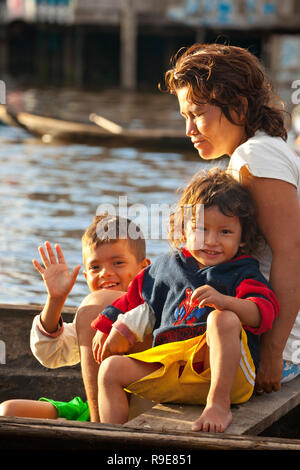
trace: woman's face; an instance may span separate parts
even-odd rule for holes
[[[219,107],[207,103],[199,104],[193,103],[187,99],[188,90],[187,86],[177,90],[177,96],[179,103],[180,111],[186,122],[186,135],[191,138],[193,145],[197,149],[200,156],[204,159],[215,159],[225,155],[231,156],[235,149],[241,144],[246,141],[245,126],[239,126],[232,123],[228,120]],[[232,113],[233,120],[237,120],[236,115]]]

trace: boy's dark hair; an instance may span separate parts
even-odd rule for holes
[[[256,211],[252,197],[249,191],[224,170],[214,169],[207,171],[201,171],[196,174],[182,191],[181,197],[174,212],[171,214],[170,221],[169,239],[172,245],[179,249],[183,247],[185,242],[184,225],[184,215],[188,206],[194,209],[201,204],[206,208],[212,207],[216,206],[225,216],[237,216],[240,221],[242,229],[242,237],[241,241],[243,245],[239,250],[239,254],[252,254],[258,247],[263,238],[258,228],[256,217]]]
[[[138,262],[142,261],[146,256],[146,243],[142,231],[134,222],[129,219],[114,215],[109,215],[108,212],[100,215],[96,215],[93,220],[91,225],[86,230],[82,238],[82,245],[83,249],[86,247],[93,247],[95,248],[106,243],[115,243],[122,239],[126,239],[131,252],[135,255]]]

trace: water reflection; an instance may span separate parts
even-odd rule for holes
[[[81,254],[81,238],[83,231],[90,223],[100,204],[118,204],[119,196],[127,196],[129,205],[140,204],[147,205],[164,203],[171,204],[176,200],[176,188],[184,183],[199,169],[211,165],[200,160],[195,152],[171,152],[147,151],[137,148],[92,147],[84,145],[45,145],[20,129],[0,126],[0,194],[1,216],[0,245],[0,282],[1,288],[0,303],[43,303],[46,297],[43,283],[40,276],[33,267],[31,260],[38,257],[37,247],[47,239],[52,243],[61,242],[69,267],[82,263]],[[68,300],[67,305],[77,305],[88,292],[81,269],[78,280]],[[169,249],[167,240],[147,240],[148,255],[152,260],[159,254]]]
[[[158,92],[152,93],[141,92],[137,93],[129,92],[125,93],[118,89],[107,90],[96,92],[78,92],[78,90],[65,88],[59,89],[53,88],[37,89],[33,88],[24,90],[8,90],[7,104],[17,111],[25,111],[50,117],[81,122],[88,122],[90,113],[99,114],[129,128],[162,128],[160,127],[184,130],[184,122],[180,116],[176,98],[166,93]]]

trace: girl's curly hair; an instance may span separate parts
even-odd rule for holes
[[[181,196],[174,211],[171,213],[169,221],[169,241],[172,246],[179,250],[183,248],[185,243],[185,226],[186,222],[184,218],[186,214],[186,207],[191,208],[192,214],[195,215],[194,209],[201,204],[206,208],[212,207],[216,207],[225,215],[231,217],[238,216],[242,229],[241,246],[239,250],[239,254],[250,254],[255,251],[263,240],[257,224],[255,206],[249,191],[224,170],[214,168],[208,171],[201,171],[195,174],[188,184],[181,191]]]

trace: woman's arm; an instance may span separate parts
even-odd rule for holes
[[[296,188],[291,184],[280,180],[253,177],[244,166],[242,170],[242,182],[251,192],[258,209],[258,220],[260,228],[272,251],[272,263],[270,275],[270,283],[276,295],[280,305],[280,314],[274,321],[272,329],[263,335],[261,343],[261,356],[260,367],[257,378],[257,387],[269,392],[279,390],[282,372],[282,354],[286,343],[300,307],[300,291],[299,287],[300,271],[300,205],[298,200]]]

